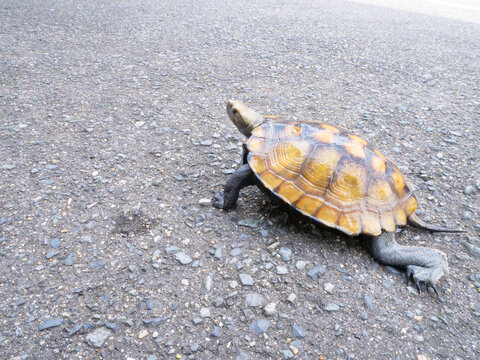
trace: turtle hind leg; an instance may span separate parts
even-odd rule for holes
[[[369,251],[374,258],[379,262],[385,265],[406,268],[407,284],[411,279],[416,285],[419,292],[422,284],[433,289],[436,293],[436,286],[440,278],[448,273],[448,264],[446,255],[442,252],[438,250],[429,248],[408,246],[401,245],[396,242],[394,233],[384,233],[370,239],[369,244]]]
[[[426,223],[421,219],[414,213],[412,213],[408,218],[409,222],[416,227],[422,229],[428,230],[432,232],[448,232],[455,233],[466,232],[465,230],[455,229],[445,228]]]
[[[228,210],[234,208],[238,199],[240,190],[245,187],[255,184],[254,176],[253,172],[248,164],[243,164],[233,173],[227,181],[224,187],[223,191],[217,194],[213,197],[212,202],[213,206],[221,209]]]

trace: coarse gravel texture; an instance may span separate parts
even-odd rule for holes
[[[0,351],[3,359],[383,359],[478,359],[480,355],[480,225],[480,25],[342,1],[241,1],[26,1],[0,0]],[[254,187],[243,190],[237,209],[227,213],[213,208],[209,201],[240,162],[242,137],[224,113],[228,98],[240,99],[264,114],[301,119],[317,119],[347,127],[376,146],[399,166],[416,189],[421,206],[420,216],[429,222],[468,230],[463,234],[432,234],[407,226],[399,241],[441,249],[449,256],[450,272],[439,284],[440,296],[405,285],[403,273],[376,264],[358,241],[290,214]]]

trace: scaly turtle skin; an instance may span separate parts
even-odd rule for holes
[[[417,200],[412,190],[397,167],[362,139],[343,128],[312,121],[268,121],[241,102],[230,99],[227,105],[227,112],[231,120],[248,139],[245,145],[244,163],[227,181],[223,192],[214,197],[213,206],[227,210],[235,206],[241,188],[256,183],[271,192],[294,209],[316,221],[352,236],[363,234],[370,238],[369,249],[375,259],[384,264],[407,268],[407,280],[411,277],[417,285],[423,283],[434,288],[437,282],[448,270],[446,255],[440,251],[428,248],[403,246],[396,243],[394,234],[397,226],[406,225],[407,221],[418,227],[433,231],[458,231],[426,224],[415,215]]]

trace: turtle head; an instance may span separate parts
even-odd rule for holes
[[[264,122],[264,117],[251,109],[242,102],[235,100],[229,100],[227,104],[227,112],[230,119],[236,126],[242,134],[250,138],[252,130],[260,125]]]

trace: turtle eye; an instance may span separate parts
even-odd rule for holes
[[[232,112],[235,116],[238,112],[239,111],[235,108],[234,109],[233,107]]]

